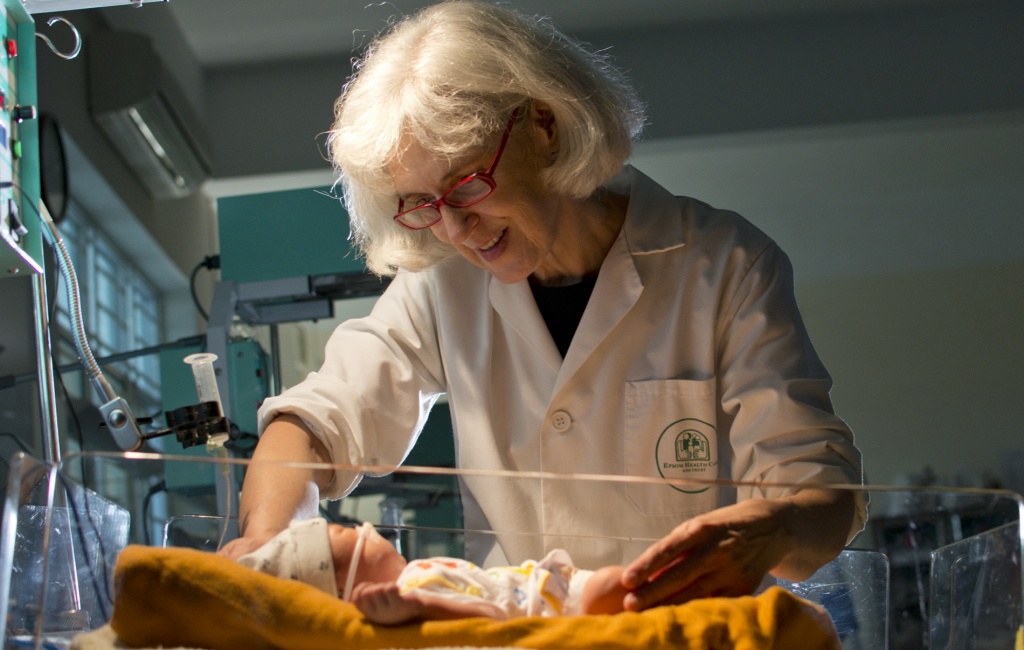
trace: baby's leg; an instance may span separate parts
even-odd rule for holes
[[[621,585],[622,566],[608,566],[595,571],[584,587],[581,597],[581,610],[583,614],[614,614],[624,611],[623,601],[628,591]]]

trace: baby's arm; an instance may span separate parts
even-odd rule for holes
[[[595,571],[584,586],[581,598],[581,610],[583,614],[614,614],[624,611],[623,602],[628,591],[621,585],[622,566],[607,566]]]
[[[476,602],[462,602],[415,592],[401,594],[396,583],[360,583],[353,589],[352,602],[372,623],[383,625],[398,625],[417,620],[443,620],[476,617],[505,618],[504,612],[493,605],[484,601]]]

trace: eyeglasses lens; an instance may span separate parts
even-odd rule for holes
[[[481,201],[492,193],[495,187],[482,178],[475,177],[467,179],[450,189],[439,202],[457,208],[469,207]],[[440,219],[440,206],[434,202],[428,202],[401,215],[398,220],[405,225],[414,228],[431,226]]]
[[[475,177],[464,181],[451,189],[445,196],[444,202],[453,207],[468,207],[480,201],[491,193],[493,186],[481,178]]]
[[[449,190],[439,199],[422,203],[403,212],[404,202],[399,199],[399,212],[393,219],[408,228],[419,229],[432,226],[441,219],[441,206],[446,204],[455,208],[466,208],[478,203],[490,195],[495,190],[495,183],[492,175],[496,167],[520,112],[518,107],[510,117],[500,144],[489,169],[465,178]]]

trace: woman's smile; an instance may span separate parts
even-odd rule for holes
[[[486,252],[497,244],[503,237],[507,229],[505,229],[484,246],[480,247],[480,250]]]
[[[484,246],[478,249],[478,253],[485,262],[491,262],[501,255],[506,248],[506,234],[509,232],[507,227]]]

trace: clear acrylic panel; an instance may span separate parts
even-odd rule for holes
[[[823,567],[807,580],[795,583],[780,579],[776,583],[799,596],[822,606],[831,617],[845,650],[867,650],[884,647],[887,641],[889,568],[888,557],[882,552],[863,549],[846,549],[833,561]]]
[[[113,597],[112,568],[117,556],[127,543],[131,513],[77,482],[72,481],[55,467],[44,465],[23,453],[12,458],[0,545],[0,563],[5,569],[0,580],[0,601],[5,615],[0,624],[6,645],[24,645],[30,642],[60,646],[81,632],[97,628],[109,619]]]
[[[105,624],[112,606],[111,570],[117,554],[128,544],[189,547],[211,552],[237,536],[237,492],[248,466],[247,460],[206,456],[167,456],[127,452],[74,455],[53,468],[27,457],[14,458],[5,504],[0,550],[3,567],[0,585],[4,647],[65,647],[74,636]],[[858,491],[870,503],[868,527],[836,559],[802,582],[775,581],[782,587],[821,606],[830,616],[845,648],[1014,648],[1022,625],[1021,524],[1022,496],[1007,491],[873,486],[833,486]],[[560,522],[544,535],[511,529],[475,529],[467,527],[460,496],[466,484],[477,491],[501,493],[513,484],[525,489],[545,485],[574,490],[585,497],[601,487],[635,488],[660,482],[637,477],[475,471],[428,468],[335,467],[338,472],[364,475],[354,492],[342,500],[321,502],[321,515],[332,521],[353,526],[369,520],[409,559],[443,555],[479,560],[497,548],[511,558],[539,557],[555,546],[626,558],[635,557],[658,537],[649,535],[596,536],[578,522]],[[742,491],[751,487],[717,482],[717,489]]]
[[[1021,594],[1021,543],[1019,525],[1011,523],[983,531],[932,551],[930,585],[930,637],[934,646],[954,650],[966,648],[1003,648],[1008,634],[1019,629],[1022,624],[1020,601],[1007,595]]]
[[[165,547],[181,547],[214,552],[227,541],[238,537],[238,521],[236,517],[229,517],[218,515],[191,515],[183,514],[169,517],[164,524],[161,545]]]

